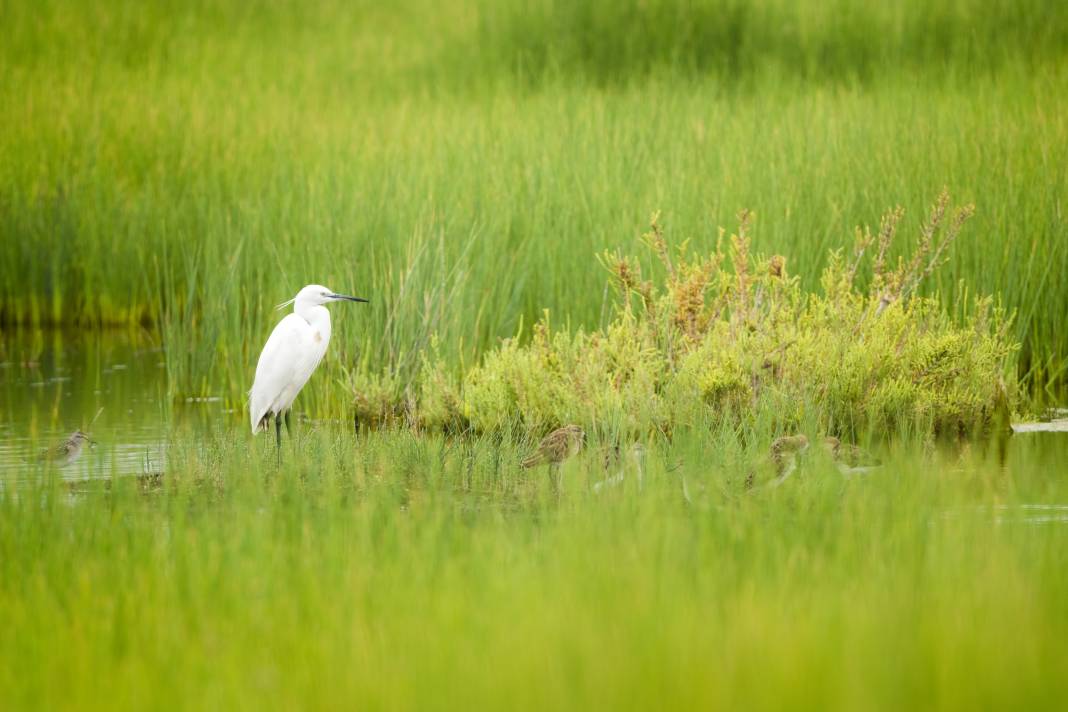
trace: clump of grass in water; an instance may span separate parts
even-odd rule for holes
[[[744,211],[726,249],[722,232],[713,251],[704,255],[685,242],[672,250],[655,215],[645,240],[664,273],[662,284],[644,277],[640,259],[611,252],[601,256],[618,290],[615,316],[605,328],[590,332],[552,329],[548,314],[535,326],[530,344],[509,339],[457,382],[439,360],[427,360],[417,394],[387,406],[382,396],[361,414],[372,423],[403,419],[429,429],[469,428],[485,432],[510,430],[541,431],[567,423],[623,433],[667,432],[720,419],[738,422],[773,421],[781,428],[797,428],[804,418],[831,432],[904,428],[940,433],[965,431],[987,426],[1010,412],[1017,397],[1010,364],[1017,345],[1009,336],[1010,318],[988,298],[980,298],[960,321],[949,316],[937,297],[918,297],[916,289],[946,261],[947,252],[974,211],[972,205],[952,211],[945,192],[932,209],[910,257],[891,265],[887,257],[903,212],[899,209],[886,215],[877,234],[861,229],[851,257],[832,251],[819,293],[804,293],[780,254],[767,258],[751,253],[751,215]],[[858,288],[857,275],[868,262],[873,274],[867,289]],[[354,392],[366,392],[364,382],[352,382]]]

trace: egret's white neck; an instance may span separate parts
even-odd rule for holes
[[[324,324],[328,326],[330,322],[329,311],[325,306],[298,301],[294,304],[294,312],[310,324],[314,326]]]

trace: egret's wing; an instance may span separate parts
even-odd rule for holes
[[[254,383],[250,391],[249,405],[252,429],[254,433],[259,429],[260,423],[287,386],[293,385],[305,356],[308,326],[307,322],[295,314],[290,314],[281,320],[272,332],[261,353],[257,365]]]

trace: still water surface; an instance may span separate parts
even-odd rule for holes
[[[158,338],[143,332],[120,330],[99,332],[43,331],[0,331],[0,469],[5,479],[38,476],[44,467],[39,460],[42,451],[65,441],[78,428],[89,433],[99,444],[59,471],[64,479],[80,479],[160,471],[164,467],[167,415],[165,362]]]
[[[157,336],[141,331],[116,330],[112,331],[0,331],[0,483],[39,477],[47,468],[40,461],[42,450],[62,444],[76,429],[86,431],[99,443],[76,461],[57,470],[60,477],[73,480],[164,472],[167,434],[176,414],[184,421],[202,424],[230,416],[216,399],[201,399],[182,408],[170,407],[167,397],[164,353]],[[1013,425],[1017,434],[1011,438],[1006,471],[1010,473],[1025,461],[1028,473],[1037,470],[1043,477],[1065,477],[1068,448],[1068,411],[1057,409],[1044,422]],[[982,512],[1000,522],[1068,522],[1068,504],[1046,501],[1003,510]],[[953,517],[978,514],[959,512],[946,513]]]

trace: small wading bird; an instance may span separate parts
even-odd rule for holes
[[[253,434],[269,428],[271,417],[275,420],[276,443],[281,458],[281,425],[284,418],[288,433],[290,429],[290,409],[297,395],[313,373],[325,354],[331,335],[331,325],[329,313],[324,304],[337,301],[368,302],[366,299],[338,294],[320,285],[309,285],[300,290],[294,298],[280,305],[279,310],[293,303],[294,311],[282,319],[272,332],[258,360],[254,383],[249,393],[249,407]]]
[[[757,469],[766,470],[770,468],[774,473],[774,480],[771,486],[778,486],[790,476],[796,468],[798,455],[804,452],[809,446],[808,438],[802,434],[778,437],[771,444],[768,456]],[[750,489],[754,486],[757,476],[757,471],[755,470],[749,473],[746,479],[746,488]]]
[[[599,492],[606,487],[613,487],[622,483],[625,479],[628,468],[632,464],[636,472],[638,490],[642,489],[644,474],[646,454],[646,447],[641,442],[634,442],[629,446],[623,447],[618,444],[611,445],[602,449],[601,453],[603,466],[606,472],[606,477],[592,486],[593,492]]]
[[[808,438],[802,434],[797,435],[779,437],[771,444],[771,459],[775,466],[778,477],[780,483],[791,475],[797,466],[797,456],[808,448],[809,444]]]
[[[81,457],[85,444],[95,448],[96,443],[88,434],[79,430],[74,432],[66,441],[59,445],[43,452],[40,457],[41,461],[52,464],[58,467],[64,467],[76,461]]]
[[[837,438],[832,436],[828,436],[823,439],[823,447],[832,458],[840,472],[844,474],[852,474],[868,472],[877,467],[881,464],[879,460],[863,449],[856,445],[842,442]]]
[[[558,486],[557,475],[560,465],[566,460],[580,452],[584,444],[585,434],[581,427],[572,424],[556,429],[543,438],[534,453],[523,460],[521,464],[523,468],[532,468],[544,464],[550,464],[554,487]]]

